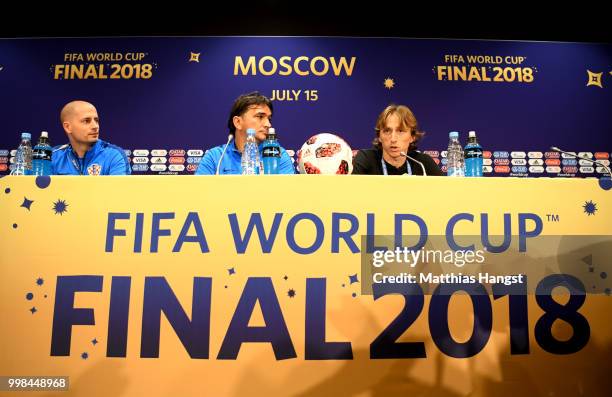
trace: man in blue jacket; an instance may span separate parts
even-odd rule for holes
[[[229,132],[228,143],[210,149],[202,159],[195,173],[197,175],[234,174],[242,174],[241,157],[246,141],[246,129],[253,128],[256,132],[255,137],[259,145],[260,157],[262,153],[262,143],[266,138],[271,125],[273,106],[271,100],[257,92],[253,92],[239,96],[234,103],[229,116],[228,123]],[[279,174],[295,174],[295,169],[290,158],[285,150],[281,147],[281,156],[278,169]]]
[[[60,115],[61,122],[70,143],[54,148],[52,155],[52,174],[57,175],[129,175],[131,171],[129,162],[123,150],[119,147],[99,139],[99,119],[96,108],[90,103],[82,101],[72,101],[64,106]]]

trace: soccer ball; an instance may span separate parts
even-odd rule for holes
[[[348,144],[339,136],[329,133],[322,133],[313,136],[306,141],[298,152],[298,169],[301,174],[351,174],[353,168],[352,163],[352,151]]]

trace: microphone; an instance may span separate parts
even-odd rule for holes
[[[421,166],[423,172],[423,176],[427,176],[427,174],[424,166],[423,163],[410,156],[406,153],[404,152],[400,152],[400,154],[413,161],[417,163]]]
[[[604,164],[596,160],[595,160],[577,155],[573,153],[564,151],[558,148],[558,147],[553,146],[549,148],[556,152],[563,153],[568,155],[579,159],[588,161],[594,164],[598,165],[602,167],[607,171],[608,175],[612,178],[612,174],[609,167],[608,167]]]
[[[219,175],[220,168],[222,160],[229,144],[234,137],[234,135],[233,134],[229,134],[228,137],[225,147],[218,162],[215,175]]]

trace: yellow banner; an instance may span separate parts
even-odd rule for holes
[[[610,262],[612,227],[612,193],[608,184],[592,179],[548,179],[341,176],[290,176],[160,177],[142,176],[89,178],[71,177],[7,177],[0,179],[2,234],[0,260],[0,377],[68,376],[69,394],[82,396],[143,395],[153,396],[224,395],[436,395],[609,395],[612,301],[606,269]],[[452,235],[507,236],[513,248],[529,251],[531,242],[542,236],[594,236],[593,245],[569,249],[591,276],[584,280],[549,274],[527,282],[540,292],[509,295],[501,289],[495,290],[499,296],[474,294],[467,286],[457,286],[450,294],[386,285],[372,295],[362,294],[363,283],[373,284],[362,272],[363,236],[446,236]]]

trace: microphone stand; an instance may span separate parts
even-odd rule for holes
[[[421,166],[423,172],[423,176],[427,176],[427,174],[424,166],[423,163],[410,156],[406,153],[404,152],[400,152],[400,154],[404,156],[408,159],[412,160]]]
[[[229,144],[234,137],[233,134],[229,134],[228,137],[228,139],[225,145],[225,147],[220,158],[218,162],[216,171],[215,175],[219,175],[220,167],[222,160]]]

